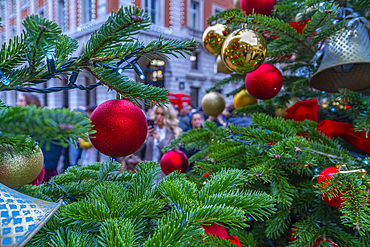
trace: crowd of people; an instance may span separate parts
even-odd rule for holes
[[[41,147],[44,157],[45,175],[44,182],[47,182],[52,177],[64,172],[70,166],[86,166],[95,162],[103,162],[109,159],[114,159],[122,164],[122,171],[135,171],[135,167],[142,161],[153,161],[160,162],[162,155],[162,149],[171,143],[171,141],[183,133],[192,129],[202,128],[204,121],[211,121],[217,124],[217,126],[226,126],[230,123],[245,127],[251,124],[250,117],[241,117],[233,115],[232,112],[235,109],[233,105],[226,107],[222,114],[216,117],[212,116],[208,116],[199,108],[193,107],[189,105],[185,108],[179,111],[177,107],[170,104],[165,107],[154,106],[145,108],[143,112],[148,120],[152,124],[148,125],[147,137],[141,148],[131,155],[124,157],[109,157],[99,152],[95,148],[91,142],[80,139],[72,145],[70,145],[66,148],[56,144],[51,144],[50,149],[46,149],[45,146]],[[37,107],[42,107],[40,101],[36,95],[24,93],[18,100],[17,105],[20,106],[34,105]],[[89,118],[96,106],[88,106],[86,107],[78,107],[75,111]],[[189,151],[183,150],[189,158],[199,150],[193,150]],[[192,169],[192,166],[188,169]]]

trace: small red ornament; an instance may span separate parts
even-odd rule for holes
[[[160,161],[161,168],[164,174],[168,175],[169,174],[176,170],[180,170],[182,174],[183,173],[186,173],[189,167],[189,164],[187,156],[181,151],[177,150],[173,150],[163,155]]]
[[[277,1],[278,0],[241,0],[240,3],[241,10],[247,15],[250,15],[254,11],[255,14],[260,14],[269,16],[270,15],[271,15],[273,8],[276,5]]]
[[[327,168],[323,170],[320,174],[319,179],[318,177],[318,182],[321,187],[323,187],[330,184],[331,183],[326,180],[330,180],[335,175],[332,175],[339,172],[336,167],[327,167]],[[321,194],[321,196],[324,201],[324,202],[333,207],[335,207],[339,208],[341,204],[344,201],[340,198],[344,196],[343,195],[342,193],[338,193],[336,196],[331,198],[331,200],[329,200],[329,198],[327,194]]]
[[[214,223],[205,223],[199,225],[204,229],[206,234],[209,234],[218,237],[222,239],[226,239],[228,240],[235,245],[239,247],[243,247],[242,246],[239,239],[234,235],[228,235],[226,228],[221,225]]]
[[[288,25],[289,25],[295,29],[299,34],[302,34],[303,30],[308,23],[308,22],[312,20],[311,19],[307,19],[307,20],[295,22],[289,22]]]
[[[325,242],[324,241],[329,243],[329,246],[334,247],[340,247],[332,241],[330,240],[325,240],[321,238],[320,238],[316,240],[311,247],[318,247],[321,242]],[[294,242],[297,238],[297,236],[292,235],[297,231],[298,227],[294,226],[291,230],[290,232],[289,241],[290,242]]]
[[[207,171],[203,176],[203,178],[205,178],[209,176],[209,173]]]
[[[93,129],[98,131],[90,136],[90,139],[93,145],[99,152],[112,157],[122,157],[133,153],[141,147],[145,140],[147,135],[147,123],[146,118],[141,109],[130,101],[121,99],[112,99],[101,104],[92,112],[90,119],[92,121]]]
[[[39,174],[30,184],[33,185],[39,185],[43,182],[45,175],[45,168],[43,164],[41,172]]]
[[[254,71],[247,74],[245,80],[245,84],[246,88],[250,95],[251,95],[255,98],[264,100],[273,98],[279,93],[283,84],[283,77],[280,71],[274,66],[270,64],[264,63],[259,68]]]

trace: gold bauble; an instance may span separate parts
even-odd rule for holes
[[[234,73],[226,67],[222,60],[221,56],[219,55],[216,60],[217,72],[221,72],[222,73],[227,74]]]
[[[257,104],[257,99],[250,95],[246,89],[244,89],[235,95],[234,100],[234,105],[235,109],[238,109],[247,106]]]
[[[260,67],[263,63],[265,59],[267,49],[265,41],[261,34],[253,30],[247,29],[241,29],[233,32],[226,38],[222,47],[221,55],[224,63],[230,70],[240,74],[245,74],[253,71]]]
[[[8,147],[9,150],[0,145],[0,182],[8,187],[13,188],[22,186],[32,182],[40,173],[43,166],[44,161],[43,152],[39,149],[37,153],[33,155],[28,155],[26,156],[20,153],[16,153],[12,147]]]
[[[224,99],[219,93],[215,92],[210,92],[204,96],[201,102],[202,110],[208,115],[213,116],[217,116],[222,113],[225,107],[225,101]]]
[[[238,9],[242,8],[240,6],[240,0],[234,0],[233,5],[234,3],[234,8]]]
[[[277,108],[275,111],[275,116],[284,118],[288,118],[288,114],[287,114],[286,110],[291,107],[295,104],[300,101],[300,98],[296,97],[293,97],[293,98],[289,100],[289,101],[286,105],[286,107],[282,108]]]
[[[207,27],[203,34],[203,35],[202,39],[204,48],[210,53],[215,55],[219,55],[221,53],[221,49],[224,41],[229,32],[228,31],[226,27],[222,24],[215,24],[215,25]]]

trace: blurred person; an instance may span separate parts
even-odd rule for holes
[[[180,113],[180,114],[181,115],[176,118],[180,121],[179,122],[178,126],[184,131],[182,132],[185,132],[191,128],[190,123],[190,117],[187,116],[187,111],[186,109],[182,109]]]
[[[179,121],[176,117],[175,111],[171,104],[166,107],[165,108],[154,106],[151,118],[154,119],[155,127],[153,128],[148,128],[148,133],[145,145],[146,145],[145,150],[144,160],[151,161],[155,161],[159,162],[163,154],[162,149],[166,146],[170,144],[172,140],[179,136],[183,132],[178,126]]]
[[[242,127],[247,127],[252,124],[252,121],[250,116],[238,116],[234,114],[233,113],[233,112],[235,109],[234,105],[232,104],[228,107],[228,111],[230,112],[230,115],[227,121],[227,125],[231,124],[229,123]]]
[[[23,93],[25,94],[22,94],[18,101],[16,103],[17,106],[21,106],[34,105],[37,107],[42,107],[39,99],[36,95],[27,93]]]
[[[121,163],[122,169],[120,173],[124,173],[126,171],[131,171],[136,172],[136,166],[139,165],[142,160],[141,159],[138,155],[132,154],[127,156],[119,163]]]
[[[58,175],[57,169],[59,160],[62,154],[63,148],[61,145],[53,144],[55,143],[50,143],[50,147],[47,151],[45,142],[41,148],[44,158],[45,176],[43,182],[47,182],[49,181],[51,177]],[[42,107],[39,99],[36,95],[27,93],[23,93],[16,104],[18,106],[36,105],[34,106],[38,107]]]
[[[96,149],[88,138],[88,142],[82,139],[80,139],[79,143],[79,147],[82,149],[81,158],[78,163],[78,165],[83,166],[87,166],[96,162],[104,162],[108,160],[109,158],[110,157],[101,153]],[[86,108],[86,117],[90,118],[92,113],[96,108],[96,106],[92,105],[91,105]]]
[[[74,145],[69,145],[68,150],[69,162],[68,166],[65,166],[65,170],[66,169],[70,166],[75,166],[77,165],[80,158],[81,158],[82,150],[79,146],[79,144],[77,141],[73,141]],[[86,116],[85,110],[84,110],[80,108],[76,108],[75,111],[76,112]]]
[[[202,125],[204,121],[204,116],[202,112],[198,111],[194,112],[193,112],[190,117],[191,129],[195,129],[202,128]]]
[[[225,126],[221,123],[220,122],[219,120],[221,119],[215,116],[211,116],[209,115],[207,120],[205,121],[210,121],[216,123],[216,124],[218,127],[222,127]]]

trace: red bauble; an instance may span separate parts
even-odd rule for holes
[[[277,0],[241,0],[240,3],[241,10],[246,14],[249,15],[254,11],[254,13],[259,14],[270,16],[273,9],[277,2]]]
[[[302,34],[303,30],[308,23],[308,22],[312,20],[311,19],[307,19],[307,20],[295,22],[289,22],[288,25],[289,25],[295,29],[299,34]]]
[[[264,100],[273,98],[279,93],[283,84],[283,77],[280,71],[274,66],[270,64],[263,64],[256,70],[247,74],[245,80],[245,84],[246,88],[250,95],[251,95],[255,98]]]
[[[133,153],[139,149],[145,141],[147,134],[147,123],[146,118],[141,109],[130,101],[121,99],[112,99],[101,104],[92,112],[90,119],[92,121],[93,129],[97,131],[97,132],[89,136],[93,145],[99,152],[112,157],[122,157]]]
[[[186,173],[189,167],[189,164],[187,156],[183,152],[178,150],[174,150],[167,153],[163,155],[160,162],[161,168],[164,174],[168,175],[169,174],[176,170],[180,170],[182,174],[183,173]]]
[[[319,177],[318,180],[319,185],[320,185],[323,187],[329,184],[330,182],[326,181],[334,177],[333,174],[338,173],[338,171],[336,167],[328,167],[321,172]],[[341,204],[344,201],[340,198],[344,196],[343,195],[342,193],[338,193],[336,196],[331,198],[331,200],[329,200],[329,198],[327,194],[322,194],[321,196],[324,201],[324,202],[333,207],[335,207],[339,208]]]
[[[30,184],[33,185],[39,185],[43,182],[45,175],[45,168],[43,164],[41,172],[39,174]]]

